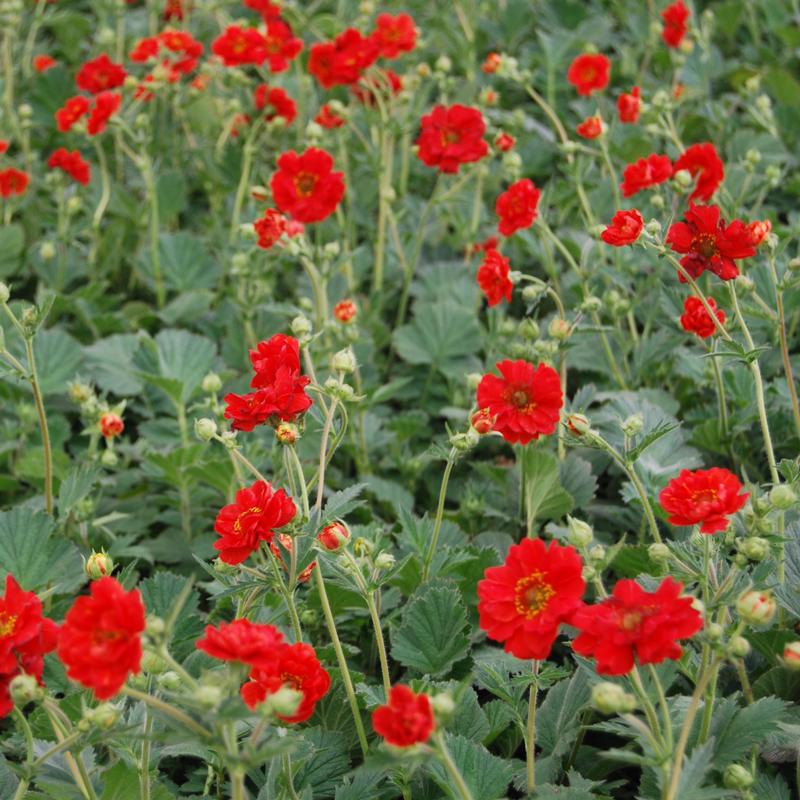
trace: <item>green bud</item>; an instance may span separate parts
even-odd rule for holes
[[[335,353],[332,359],[332,367],[334,371],[349,374],[354,372],[356,368],[356,360],[352,349],[348,347]]]
[[[622,422],[621,427],[624,434],[630,437],[635,435],[641,432],[644,422],[642,414],[636,413],[629,416]]]
[[[313,329],[311,321],[304,315],[297,315],[292,321],[290,326],[293,334],[297,337],[302,339],[304,337],[310,335]]]
[[[111,728],[115,724],[119,717],[119,711],[112,703],[102,703],[95,708],[86,710],[83,717],[92,724],[102,729],[107,730]]]
[[[781,484],[774,487],[769,494],[769,501],[775,509],[784,510],[789,510],[797,503],[798,499],[796,494],[791,487],[785,484]]]
[[[531,341],[535,341],[540,336],[540,329],[538,324],[533,318],[525,318],[519,323],[518,330],[518,334],[524,339]]]
[[[723,783],[726,788],[731,789],[742,790],[750,788],[753,784],[754,780],[753,775],[744,767],[738,764],[731,764],[724,769],[723,778]]]
[[[192,694],[193,700],[198,704],[207,708],[213,708],[221,702],[223,695],[222,689],[218,686],[205,684],[198,686]]]
[[[84,564],[86,575],[94,581],[112,574],[115,566],[111,557],[103,550],[99,552],[93,551]]]
[[[430,703],[437,721],[443,721],[452,716],[456,708],[455,702],[452,696],[446,692],[442,692],[430,697]]]
[[[749,537],[742,540],[738,547],[740,553],[746,556],[748,560],[755,562],[761,562],[769,553],[769,542],[763,538],[757,537]]]
[[[609,682],[601,682],[593,686],[591,696],[592,706],[601,713],[607,715],[622,713],[628,713],[634,710],[636,706],[636,698],[617,684]]]
[[[593,528],[586,522],[567,515],[568,532],[568,541],[574,546],[580,549],[587,547],[593,541]]]
[[[763,625],[770,623],[775,614],[777,609],[775,601],[767,591],[749,590],[742,593],[736,601],[736,609],[742,620],[750,624]]]
[[[723,626],[717,623],[712,622],[705,625],[704,631],[708,639],[713,642],[717,642],[721,640],[724,634],[724,630]]]
[[[395,556],[388,552],[381,552],[376,557],[374,563],[376,569],[383,571],[389,570],[393,568],[396,562]]]
[[[165,691],[176,691],[181,686],[182,680],[181,676],[176,671],[169,670],[158,674],[156,681],[159,688]]]
[[[37,702],[44,697],[44,691],[34,676],[22,673],[15,676],[10,682],[8,688],[11,699],[16,706],[21,707],[26,705],[31,702]]]
[[[648,554],[651,559],[657,563],[664,563],[668,562],[671,556],[671,552],[668,546],[662,543],[653,543],[648,548]]]
[[[733,657],[738,658],[742,658],[748,655],[751,649],[751,647],[747,639],[741,636],[736,636],[730,639],[728,646],[728,653]]]
[[[167,666],[167,662],[162,657],[150,650],[145,650],[141,660],[141,670],[148,675],[157,675],[165,671]]]
[[[10,290],[8,286],[4,283],[0,282],[0,304],[4,304],[7,303],[10,297]]]
[[[222,387],[222,382],[220,376],[213,372],[209,372],[203,379],[201,386],[203,392],[210,394],[214,394],[220,391]]]
[[[217,433],[217,424],[212,418],[201,418],[194,421],[195,435],[202,441],[209,442]]]

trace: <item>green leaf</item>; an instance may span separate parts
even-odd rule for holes
[[[778,698],[771,697],[759,699],[727,718],[725,706],[736,701],[729,698],[721,705],[713,719],[711,733],[716,741],[714,752],[714,766],[720,769],[742,758],[752,746],[760,743],[770,734],[778,730],[786,708],[786,703]]]
[[[7,798],[11,798],[15,796],[19,781],[11,770],[4,756],[0,753],[0,797]]]
[[[507,761],[493,755],[481,745],[460,736],[445,733],[446,745],[453,760],[474,798],[485,800],[494,800],[504,796],[514,773],[514,767]],[[459,798],[452,786],[452,781],[438,760],[430,764],[430,770],[436,782],[449,797]]]
[[[141,380],[136,376],[133,364],[133,357],[139,347],[139,337],[134,334],[116,334],[100,340],[83,350],[87,360],[85,365],[90,375],[100,388],[120,396],[130,396],[139,394],[143,388]]]
[[[405,666],[434,677],[442,675],[449,671],[453,664],[466,656],[470,642],[465,631],[468,626],[465,607],[458,591],[451,583],[439,581],[435,584],[427,583],[418,588],[410,598],[404,612],[401,625],[391,630],[392,657]]]
[[[53,586],[58,594],[74,590],[84,582],[84,570],[78,550],[67,540],[54,534],[54,525],[52,519],[42,512],[37,512],[25,507],[17,507],[5,512],[0,512],[0,576],[4,581],[7,574],[12,574],[22,587],[29,591],[36,591]]]
[[[0,278],[6,278],[15,273],[21,264],[21,258],[25,248],[25,233],[23,227],[17,223],[13,223],[0,227]]]
[[[103,790],[100,800],[139,800],[140,796],[139,783],[139,773],[135,768],[119,762],[103,773],[104,783]]]
[[[161,234],[159,241],[160,265],[164,279],[169,289],[179,292],[188,292],[192,290],[212,288],[216,285],[220,270],[218,265],[210,256],[207,248],[199,238],[182,231],[174,234],[168,233]],[[149,271],[149,251],[141,257],[148,260],[144,270]]]
[[[167,620],[174,612],[176,602],[187,584],[186,578],[167,571],[160,571],[140,583],[138,587],[148,614],[153,614]],[[177,658],[182,659],[194,651],[193,643],[203,629],[202,618],[197,614],[199,598],[197,591],[192,590],[181,608],[172,631],[170,647]]]
[[[761,800],[792,800],[791,795],[791,791],[785,780],[779,775],[767,775],[760,771],[752,788],[753,796]]]
[[[537,741],[546,755],[562,755],[573,745],[580,729],[579,711],[589,702],[591,692],[588,673],[580,668],[569,680],[561,681],[550,688],[536,716]]]
[[[571,496],[575,508],[584,508],[593,500],[598,486],[596,478],[593,473],[591,463],[570,451],[564,460],[559,463],[559,477],[562,487]]]
[[[295,777],[297,788],[310,787],[314,796],[329,796],[340,779],[350,768],[350,762],[346,744],[339,732],[324,731],[318,728],[307,728],[304,732],[304,740],[313,747],[311,758],[305,761]]]
[[[74,379],[83,361],[82,348],[78,342],[62,330],[51,329],[39,331],[34,338],[34,352],[41,390],[44,395],[66,392],[68,383]]]
[[[63,518],[71,511],[74,506],[88,494],[98,477],[100,468],[93,464],[83,464],[71,470],[65,479],[60,483],[57,505],[59,516]]]
[[[556,456],[549,452],[535,447],[525,446],[521,451],[521,457],[526,513],[531,524],[538,519],[557,519],[570,512],[573,507],[572,497],[564,490],[560,483],[559,464]]]
[[[628,462],[633,464],[640,458],[647,449],[680,425],[677,423],[663,421],[639,439],[637,436],[637,445],[629,451],[627,455]]]
[[[186,181],[182,173],[176,170],[165,170],[159,174],[156,183],[156,191],[158,203],[159,220],[162,224],[166,223],[173,217],[185,210],[187,206],[187,186]]]

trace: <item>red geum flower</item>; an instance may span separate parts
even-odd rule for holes
[[[35,71],[39,73],[43,73],[56,66],[57,62],[51,56],[42,54],[35,56],[32,60],[32,65]]]
[[[55,118],[57,123],[57,127],[60,132],[67,132],[83,117],[88,113],[91,105],[90,101],[86,97],[80,96],[75,96],[65,101],[64,106],[55,112]]]
[[[610,76],[610,60],[603,54],[583,54],[576,57],[571,64],[567,73],[567,81],[573,85],[581,96],[587,96],[596,91],[602,90],[608,85]]]
[[[631,671],[635,664],[658,664],[668,659],[677,661],[683,653],[679,641],[694,635],[703,627],[702,616],[692,606],[691,597],[681,597],[682,585],[668,576],[661,583],[655,592],[647,592],[633,580],[625,579],[618,581],[610,597],[595,605],[581,607],[569,623],[580,630],[580,635],[572,642],[575,653],[596,659],[596,672],[605,675],[624,675]]]
[[[238,564],[242,562],[259,547],[261,542],[271,542],[277,529],[283,527],[293,520],[296,514],[296,507],[293,501],[282,489],[274,490],[270,484],[260,480],[250,486],[239,490],[236,495],[235,502],[222,508],[218,514],[213,528],[221,538],[214,543],[214,548],[220,552],[220,559],[227,564]]]
[[[645,158],[641,158],[635,162],[626,166],[623,173],[623,180],[621,187],[624,197],[629,197],[641,191],[663,183],[673,176],[673,168],[669,157],[665,155],[651,154]]]
[[[358,81],[366,69],[374,63],[378,56],[378,46],[372,37],[365,37],[358,31],[349,27],[332,42],[317,43],[311,47],[308,65],[308,70],[325,89],[338,85],[352,85]]]
[[[244,6],[253,10],[259,13],[265,21],[281,16],[281,3],[276,3],[269,0],[244,0]]]
[[[42,616],[42,604],[36,594],[23,590],[12,575],[7,574],[4,595],[0,596],[0,719],[10,713],[13,705],[9,693],[9,685],[12,679],[20,674],[32,675],[42,685],[43,656],[56,647],[58,628],[51,620]]]
[[[108,120],[117,112],[121,104],[122,98],[119,93],[108,91],[97,95],[87,121],[87,131],[90,136],[98,135],[106,129]]]
[[[541,194],[530,179],[521,179],[514,183],[496,199],[495,210],[499,218],[498,229],[499,233],[506,237],[510,236],[518,230],[530,227],[536,219],[538,211],[538,204]]]
[[[632,244],[637,241],[643,229],[644,223],[640,213],[635,209],[617,211],[611,222],[601,234],[601,239],[607,244],[619,247]]]
[[[391,688],[387,704],[377,707],[372,714],[372,727],[387,743],[396,747],[409,747],[419,743],[427,742],[436,727],[430,700],[426,694],[416,694],[408,686],[396,685]]]
[[[500,67],[502,62],[502,58],[498,52],[491,52],[486,57],[481,67],[482,71],[487,74],[493,74],[497,72]]]
[[[68,677],[86,687],[91,688],[98,699],[104,700],[116,695],[129,675],[138,673],[142,654],[141,635],[145,628],[145,610],[138,590],[126,591],[114,577],[104,577],[92,583],[89,596],[79,597],[67,613],[58,638],[58,656],[66,668]]]
[[[341,522],[336,521],[327,525],[318,533],[317,538],[320,545],[326,550],[330,552],[338,552],[344,547],[350,538],[350,533],[346,526]]]
[[[351,300],[342,300],[333,308],[333,315],[336,320],[343,324],[349,324],[354,321],[357,315],[357,308],[355,303]]]
[[[26,192],[29,184],[29,176],[26,172],[13,168],[9,168],[0,171],[0,197],[7,199],[13,195],[20,196]]]
[[[694,190],[689,197],[690,201],[700,200],[705,201],[709,200],[724,179],[724,165],[712,143],[711,142],[690,145],[679,158],[673,163],[673,175],[679,171],[686,170],[697,180]]]
[[[483,139],[486,129],[485,121],[479,109],[457,104],[448,107],[441,105],[434,107],[430,113],[422,117],[420,134],[416,142],[418,158],[427,166],[436,167],[443,173],[456,174],[462,164],[476,162],[488,154],[488,145]]]
[[[316,123],[327,129],[333,129],[341,127],[345,124],[345,120],[341,117],[337,115],[331,110],[330,106],[326,102],[320,109],[314,119]]]
[[[680,262],[683,267],[693,278],[697,278],[706,270],[710,270],[723,280],[730,280],[740,275],[735,260],[753,256],[757,253],[746,225],[739,220],[734,220],[728,226],[720,216],[720,209],[716,206],[699,206],[691,205],[685,214],[684,220],[671,224],[665,240],[673,251],[684,255]],[[685,283],[685,278],[680,274],[679,280]]]
[[[772,229],[772,224],[770,220],[764,220],[762,221],[753,221],[746,226],[749,234],[751,243],[754,247],[758,247],[766,240]]]
[[[111,439],[120,435],[124,429],[124,423],[121,417],[117,413],[107,412],[100,417],[99,424],[99,428],[102,436],[107,439]]]
[[[553,540],[546,546],[542,539],[528,539],[510,547],[503,566],[488,567],[477,587],[479,624],[490,639],[503,643],[506,651],[521,659],[546,659],[549,655],[562,623],[568,620],[581,604],[585,586],[582,576],[583,564],[577,551],[572,546],[563,546]]]
[[[196,641],[195,645],[197,649],[218,660],[239,662],[253,666],[267,666],[274,660],[279,649],[284,646],[283,635],[272,625],[251,623],[248,619],[242,618],[228,623],[221,623],[216,627],[207,624],[202,638]]]
[[[294,37],[291,27],[282,19],[274,17],[267,20],[265,36],[266,60],[271,72],[275,73],[282,72],[288,69],[291,61],[303,50],[303,42],[298,38]]]
[[[50,169],[60,169],[71,177],[77,182],[83,185],[87,185],[90,181],[90,166],[82,157],[79,151],[69,151],[62,147],[54,151],[48,160],[47,165]]]
[[[726,530],[729,523],[729,517],[741,509],[749,497],[749,493],[740,493],[743,487],[736,475],[723,468],[712,468],[705,470],[682,470],[678,477],[671,480],[659,495],[660,504],[669,516],[668,520],[672,525],[681,526],[700,525],[700,533],[709,534]]]
[[[627,124],[632,124],[637,122],[639,117],[641,100],[640,97],[640,87],[634,86],[629,93],[624,93],[619,96],[617,100],[617,104],[618,114],[620,122]]]
[[[510,303],[512,296],[513,284],[509,278],[510,271],[509,262],[498,250],[493,249],[487,250],[477,273],[477,281],[480,288],[486,297],[489,306],[497,305],[504,300]]]
[[[598,116],[591,116],[586,118],[583,122],[576,126],[576,133],[583,138],[588,139],[594,139],[599,137],[603,132],[603,124],[602,119]]]
[[[393,16],[387,13],[382,13],[377,16],[375,23],[375,30],[371,36],[377,47],[379,56],[388,59],[394,59],[405,53],[410,52],[415,48],[417,36],[417,30],[412,17],[406,13],[401,13]]]
[[[292,716],[276,715],[286,723],[301,723],[310,718],[318,701],[327,693],[331,682],[329,674],[322,666],[312,646],[304,643],[285,644],[277,649],[274,660],[268,665],[255,667],[250,673],[250,681],[242,686],[240,692],[244,701],[249,708],[253,709],[273,694],[283,687],[288,687],[302,694],[302,700]]]
[[[8,151],[10,144],[7,140],[0,140],[0,155],[4,154]]]
[[[499,132],[494,141],[495,147],[502,152],[506,152],[512,149],[516,143],[516,139],[506,132]]]
[[[688,29],[687,22],[691,13],[682,0],[677,0],[662,11],[663,26],[661,35],[664,42],[668,47],[673,48],[679,47]]]
[[[269,208],[264,211],[263,216],[254,222],[254,227],[258,238],[257,245],[263,249],[269,249],[275,245],[286,231],[286,218],[277,210],[273,208]]]
[[[508,442],[526,444],[542,435],[552,434],[557,427],[563,402],[563,395],[558,373],[551,367],[543,364],[536,366],[523,360],[505,360],[495,364],[502,377],[491,374],[483,375],[477,390],[477,405],[481,408],[487,408],[496,419],[494,427]]]
[[[495,418],[488,409],[480,409],[471,416],[470,424],[475,431],[481,435],[485,435],[491,432],[494,428]]]
[[[300,155],[293,150],[282,154],[278,159],[278,170],[273,176],[270,184],[276,205],[281,211],[292,216],[296,220],[303,223],[321,222],[335,211],[345,192],[343,173],[333,171],[334,162],[330,154],[320,148],[310,148]]]
[[[260,84],[254,92],[254,102],[259,111],[269,106],[270,110],[264,117],[268,120],[272,120],[278,117],[282,118],[287,126],[294,120],[297,114],[297,105],[284,89],[275,87],[271,88],[265,84]]]
[[[267,58],[267,43],[265,38],[256,28],[243,28],[237,25],[229,25],[213,42],[211,48],[213,54],[220,58],[226,67],[249,65],[262,65]]]
[[[100,56],[83,64],[76,76],[76,84],[79,89],[95,95],[120,86],[124,83],[127,73],[123,66],[112,61],[107,54],[103,53]]]
[[[716,326],[700,299],[689,295],[684,302],[684,312],[680,317],[681,326],[686,331],[694,334],[703,339],[710,338],[716,331]],[[716,308],[715,300],[708,296],[706,300],[720,323],[725,324],[726,316],[724,310]]]

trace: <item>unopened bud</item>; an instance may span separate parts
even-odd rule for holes
[[[586,522],[567,515],[568,532],[568,540],[574,546],[580,549],[587,547],[592,541],[594,537],[592,526]]]
[[[355,539],[353,547],[354,551],[357,556],[366,556],[371,554],[374,548],[373,544],[370,540],[360,537]]]
[[[115,466],[118,462],[118,456],[114,451],[110,449],[105,449],[101,456],[101,462],[104,466],[111,467]]]
[[[110,576],[113,572],[115,566],[111,557],[103,550],[99,552],[93,551],[89,557],[85,562],[85,571],[88,577],[93,580],[97,580],[103,577]]]
[[[533,318],[525,318],[519,323],[518,330],[518,334],[524,339],[531,341],[535,341],[540,335],[540,329],[538,324]],[[532,287],[526,287],[526,289]]]
[[[276,691],[265,698],[264,705],[264,711],[268,710],[283,718],[288,718],[292,717],[296,714],[304,696],[302,692],[288,685],[283,685]]]
[[[704,630],[705,634],[710,641],[717,642],[721,640],[724,634],[724,630],[723,626],[717,623],[712,622],[705,625]]]
[[[653,543],[648,548],[648,555],[651,560],[657,563],[663,563],[668,562],[671,556],[671,552],[668,546],[662,543]]]
[[[343,549],[346,545],[350,538],[350,533],[345,523],[339,520],[324,527],[319,533],[317,537],[318,541],[323,548],[330,552],[337,552]]]
[[[282,422],[275,428],[275,433],[276,437],[281,444],[288,445],[294,445],[299,437],[299,430],[297,426],[291,423],[286,422]]]
[[[723,783],[726,788],[731,789],[742,790],[750,788],[753,784],[754,780],[753,775],[744,767],[738,764],[731,764],[725,768],[723,775]]]
[[[592,688],[591,699],[593,707],[601,713],[608,715],[620,713],[628,713],[634,710],[636,706],[636,698],[617,684],[609,682],[602,682],[597,684]]]
[[[485,435],[489,433],[493,430],[495,419],[495,417],[487,407],[474,413],[471,418],[471,427],[480,435]]]
[[[56,255],[56,247],[51,241],[45,241],[40,246],[39,251],[39,255],[42,261],[47,262],[51,261]]]
[[[454,712],[456,708],[455,702],[452,696],[446,692],[441,692],[429,698],[432,709],[435,716],[438,721],[443,721],[449,718]]]
[[[775,614],[777,609],[775,601],[770,594],[764,591],[750,590],[741,594],[736,602],[736,609],[741,619],[748,623],[756,625],[764,625],[770,623]]]
[[[8,286],[4,283],[0,281],[0,304],[4,304],[7,303],[10,297],[10,291]]]
[[[146,626],[145,631],[147,636],[152,639],[156,639],[162,636],[167,628],[164,621],[161,617],[154,615],[149,615],[146,619]]]
[[[591,428],[589,420],[585,415],[578,413],[572,413],[567,416],[565,423],[570,432],[577,436],[581,436],[589,432]]]
[[[396,562],[394,555],[384,551],[377,555],[374,562],[376,569],[383,571],[389,570],[393,568]]]
[[[783,653],[783,663],[786,668],[793,671],[800,671],[800,641],[794,641],[785,645]]]
[[[747,639],[741,636],[736,636],[730,639],[728,646],[728,652],[732,657],[739,658],[743,658],[749,654],[751,647]]]
[[[606,548],[602,545],[597,544],[589,550],[588,555],[589,559],[594,562],[602,562],[605,560],[607,553]]]
[[[207,708],[212,708],[216,706],[221,702],[223,693],[220,687],[206,684],[198,686],[192,694],[192,699],[198,704]]]
[[[210,418],[201,418],[195,420],[194,424],[196,436],[202,441],[210,441],[217,433],[218,428],[216,422]]]
[[[142,671],[149,675],[158,675],[166,670],[167,664],[165,660],[155,652],[146,649],[142,657],[140,666]]]
[[[630,437],[636,435],[641,432],[644,424],[642,413],[635,413],[626,418],[621,425],[622,430],[625,435]]]
[[[774,508],[781,510],[789,510],[797,503],[798,499],[796,494],[791,487],[785,484],[781,484],[774,487],[769,494],[769,501]]]
[[[220,376],[213,372],[210,372],[204,377],[201,385],[202,391],[208,394],[214,394],[220,391],[222,387],[222,382]]]
[[[159,688],[166,691],[176,691],[181,686],[182,680],[181,676],[176,671],[169,670],[158,675],[156,681]]]
[[[352,349],[348,347],[335,353],[332,359],[332,367],[334,371],[348,374],[354,372],[356,368],[356,360]]]
[[[111,729],[119,718],[120,714],[119,710],[112,703],[102,703],[95,708],[89,709],[85,712],[84,717],[91,723],[104,730]]]
[[[8,690],[12,701],[16,706],[21,707],[26,705],[31,702],[39,701],[44,695],[44,691],[38,682],[35,676],[23,673],[15,676],[10,682],[8,686]]]
[[[549,336],[559,341],[563,341],[570,337],[571,331],[571,327],[568,321],[559,317],[554,317],[549,324],[548,329]]]
[[[581,304],[580,309],[582,312],[591,314],[596,313],[602,308],[602,300],[598,297],[590,295],[585,298]]]
[[[311,321],[305,315],[299,315],[292,320],[291,325],[291,331],[296,337],[301,338],[310,335],[313,329]]]
[[[673,179],[677,186],[682,189],[686,189],[692,186],[694,182],[694,180],[691,174],[688,170],[679,170],[674,174]]]
[[[546,291],[546,285],[540,282],[527,284],[522,292],[522,298],[528,302],[533,302],[543,295]]]
[[[740,542],[738,549],[749,561],[758,562],[762,561],[769,553],[769,541],[760,537],[748,537]]]

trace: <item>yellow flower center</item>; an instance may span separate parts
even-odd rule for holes
[[[240,534],[242,529],[242,519],[246,518],[247,516],[262,513],[262,509],[256,505],[239,514],[234,523],[233,527],[234,533]]]
[[[0,612],[0,639],[11,635],[14,631],[17,619],[17,616],[9,614],[8,612]]]
[[[556,593],[553,588],[544,578],[543,573],[536,571],[517,581],[515,588],[515,605],[518,613],[528,619],[532,619],[541,613],[546,607],[550,599]]]

